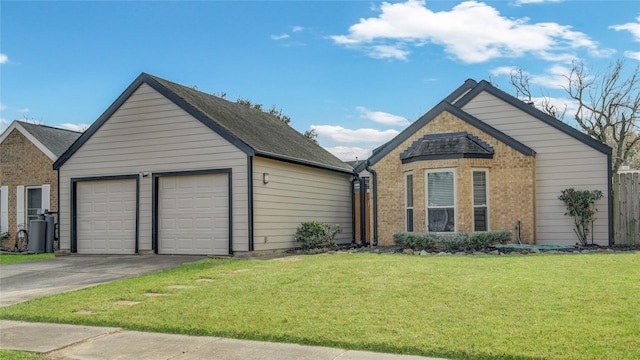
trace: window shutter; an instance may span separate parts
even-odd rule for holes
[[[2,186],[0,189],[0,232],[8,232],[8,186]]]
[[[24,190],[24,186],[17,186],[16,201],[16,215],[17,224],[18,226],[25,223],[25,212],[24,208],[25,204],[24,195],[25,195]]]
[[[44,210],[50,210],[50,185],[48,184],[44,184],[46,185],[42,185],[42,202],[41,209]]]

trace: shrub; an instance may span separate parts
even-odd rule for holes
[[[587,245],[589,233],[593,226],[593,222],[596,220],[595,215],[598,210],[594,207],[595,202],[603,197],[603,193],[599,190],[590,191],[586,190],[576,190],[573,188],[569,188],[562,191],[558,199],[564,202],[564,203],[568,210],[563,214],[574,217],[574,231],[582,245]]]
[[[403,248],[408,248],[416,250],[426,250],[457,251],[467,251],[480,250],[496,244],[503,244],[510,241],[512,234],[508,231],[496,231],[492,232],[457,233],[447,234],[418,233],[410,232],[400,232],[393,234],[394,243]]]
[[[318,221],[313,221],[309,222],[304,222],[299,226],[298,226],[295,238],[297,242],[301,243],[303,249],[321,248],[335,245],[335,236],[342,232],[340,225],[335,225],[332,230],[331,225],[317,222]]]

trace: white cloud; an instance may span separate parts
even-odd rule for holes
[[[304,30],[304,28],[300,26],[294,26],[292,30],[295,33],[300,32]]]
[[[2,128],[6,127],[9,123],[9,121],[8,120],[4,118],[0,118],[0,128]]]
[[[613,29],[617,31],[626,30],[630,32],[633,36],[634,37],[634,41],[639,42],[640,42],[640,17],[639,17],[635,20],[639,21],[635,23],[628,23],[619,25],[615,25],[608,27],[612,29]]]
[[[371,153],[371,149],[364,148],[360,147],[355,147],[338,146],[334,147],[326,147],[325,149],[340,159],[344,161],[352,161],[357,159],[362,160],[367,159]]]
[[[517,6],[528,4],[551,2],[559,2],[562,0],[516,0],[515,3],[516,7]]]
[[[0,64],[4,64],[9,62],[9,59],[7,55],[0,53]]]
[[[624,55],[629,58],[634,59],[640,61],[640,52],[626,51],[625,51]]]
[[[271,35],[271,39],[274,40],[279,40],[286,39],[290,37],[291,36],[285,33],[284,34],[278,35]]]
[[[3,111],[7,109],[7,106],[4,104],[0,103],[0,111]]]
[[[396,46],[386,45],[376,45],[371,48],[369,55],[374,58],[381,59],[387,59],[394,58],[400,60],[407,60],[407,55],[409,55],[409,52],[401,49]]]
[[[78,124],[68,123],[64,123],[60,125],[61,128],[74,131],[83,132],[91,125],[82,123]]]
[[[383,130],[379,130],[367,128],[355,129],[347,129],[341,126],[323,125],[314,125],[310,126],[317,131],[319,139],[326,139],[333,142],[344,143],[363,143],[361,142],[381,144],[386,142],[396,136],[399,132],[393,129]]]
[[[399,126],[404,127],[409,125],[410,123],[407,119],[401,116],[391,114],[383,112],[373,111],[361,106],[359,106],[355,109],[360,112],[360,117],[366,119],[371,120],[377,123],[392,126]]]
[[[545,73],[541,74],[533,74],[523,71],[523,75],[528,77],[530,85],[538,85],[544,87],[557,89],[567,85],[567,79],[564,77],[570,73],[570,68],[560,65],[553,65],[545,70]],[[505,76],[510,77],[512,73],[518,70],[518,67],[505,66],[501,67],[498,67],[491,70],[491,75],[496,76]]]
[[[26,113],[30,112],[30,109],[28,108],[24,108],[17,110],[17,111],[21,113]]]
[[[348,35],[339,35],[331,37],[335,43],[351,48],[361,48],[367,50],[372,57],[405,59],[409,55],[408,46],[419,46],[429,43],[442,45],[447,53],[466,63],[479,63],[502,57],[519,57],[530,55],[545,59],[569,58],[568,53],[580,49],[588,50],[591,55],[607,55],[611,51],[599,49],[598,44],[583,33],[572,31],[570,26],[553,23],[529,23],[529,18],[513,19],[502,16],[496,9],[486,4],[475,1],[466,1],[457,5],[450,11],[434,12],[427,8],[424,0],[408,0],[402,3],[382,3],[379,16],[360,20],[357,24],[350,26]]]

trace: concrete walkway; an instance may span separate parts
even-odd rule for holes
[[[437,359],[422,357],[347,350],[324,347],[228,339],[218,337],[177,335],[128,331],[117,328],[68,325],[0,320],[0,348],[35,352],[45,355],[47,359],[101,360],[110,359],[196,360],[201,359],[258,360],[286,360],[291,359],[338,360],[416,360]]]

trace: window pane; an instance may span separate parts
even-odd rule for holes
[[[409,232],[413,232],[413,209],[406,209],[406,231]]]
[[[428,232],[451,232],[455,231],[455,223],[454,208],[440,208],[436,209],[428,209]]]
[[[487,205],[487,191],[486,172],[482,171],[473,171],[473,205]]]
[[[41,188],[31,188],[26,190],[28,191],[27,195],[27,203],[28,201],[27,207],[30,208],[35,208],[39,209],[41,207],[42,201],[42,192]]]
[[[406,174],[406,201],[407,207],[413,207],[413,178],[412,174],[408,174],[407,176]]]
[[[435,173],[428,173],[428,206],[454,206],[454,177],[453,172],[439,172]]]
[[[487,208],[485,207],[478,207],[474,208],[474,231],[487,231]]]

